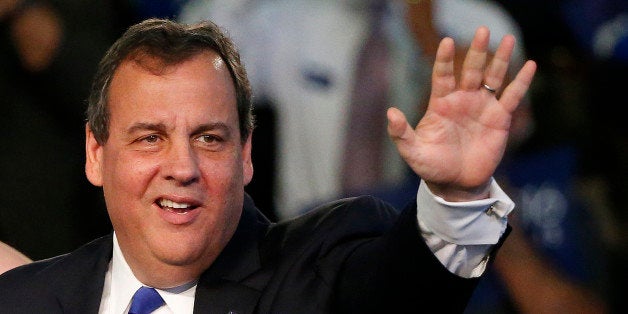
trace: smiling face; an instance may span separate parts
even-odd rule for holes
[[[242,211],[244,186],[250,182],[253,171],[251,161],[251,138],[241,142],[233,81],[222,59],[215,52],[205,51],[177,65],[165,66],[158,60],[149,56],[142,56],[138,61],[127,59],[121,63],[116,71],[110,86],[108,102],[110,116],[108,140],[101,145],[97,142],[92,132],[87,127],[87,149],[86,174],[91,183],[103,187],[107,209],[124,256],[137,278],[145,284],[162,288],[175,286],[197,278],[210,265],[225,246],[235,231]]]

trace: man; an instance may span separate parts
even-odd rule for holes
[[[96,240],[70,254],[16,268],[0,277],[0,308],[6,313],[128,313],[136,306],[135,291],[144,286],[158,288],[158,313],[303,313],[409,311],[461,312],[506,228],[506,215],[514,206],[491,178],[507,142],[510,115],[528,88],[536,67],[530,60],[496,100],[493,90],[501,88],[515,38],[506,36],[490,64],[486,66],[488,28],[479,28],[466,58],[460,82],[453,77],[453,40],[443,39],[435,60],[430,107],[416,129],[409,126],[403,114],[395,109],[388,110],[389,132],[406,162],[423,180],[416,198],[399,216],[391,206],[370,197],[346,199],[326,204],[299,218],[274,224],[264,218],[243,191],[253,174],[251,139],[253,126],[249,84],[233,44],[210,22],[187,26],[164,20],[148,20],[133,26],[115,43],[102,60],[90,96],[86,134],[86,174],[91,183],[102,187],[115,233]]]

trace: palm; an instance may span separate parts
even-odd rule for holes
[[[489,67],[485,67],[488,41],[488,29],[479,28],[465,60],[459,83],[454,76],[453,63],[454,46],[450,38],[441,42],[434,66],[432,81],[432,91],[427,111],[415,129],[410,127],[401,113],[396,108],[389,111],[389,131],[401,155],[413,170],[428,183],[458,190],[471,190],[481,187],[487,183],[501,159],[506,146],[512,113],[527,90],[535,70],[534,62],[529,62],[525,65],[512,83],[507,86],[499,100],[491,93],[481,87],[482,82],[496,88],[501,87],[515,39],[511,37],[505,37]]]

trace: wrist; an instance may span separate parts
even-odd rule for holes
[[[491,176],[490,180],[476,187],[462,187],[451,184],[441,184],[430,182],[426,182],[427,185],[432,193],[446,201],[451,202],[460,202],[480,200],[490,197],[490,192],[491,184],[494,180]]]

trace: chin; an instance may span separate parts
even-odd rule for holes
[[[211,249],[211,247],[216,245],[210,244],[204,244],[199,241],[188,242],[184,241],[174,241],[171,245],[161,246],[154,254],[157,258],[159,260],[165,264],[173,266],[187,266],[203,264],[211,264],[211,262],[219,254],[211,253],[214,252],[219,252],[221,249]]]

